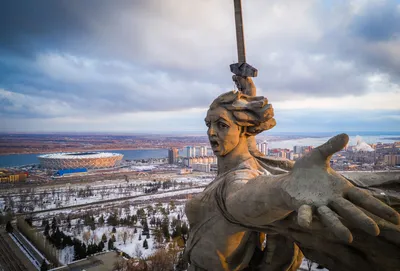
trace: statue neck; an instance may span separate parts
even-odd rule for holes
[[[247,138],[243,136],[240,140],[237,146],[230,152],[227,155],[218,157],[218,175],[222,174],[236,167],[240,164],[249,159],[253,157],[250,153],[248,147],[247,142]]]

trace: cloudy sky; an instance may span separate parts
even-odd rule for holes
[[[204,118],[207,107],[217,95],[233,89],[229,64],[237,61],[232,0],[146,0],[116,1],[84,0],[32,1],[8,0],[0,3],[0,132],[169,132],[173,131],[192,132],[204,131]],[[259,76],[255,80],[259,95],[265,95],[274,106],[277,124],[273,132],[364,131],[400,131],[400,1],[384,0],[243,0],[247,61],[259,69]]]

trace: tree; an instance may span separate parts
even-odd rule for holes
[[[48,266],[45,260],[44,258],[41,266],[40,271],[47,271],[48,270]]]
[[[114,261],[113,268],[112,270],[115,271],[122,271],[126,270],[126,265],[124,260],[121,259],[117,260],[115,263]]]
[[[107,238],[105,233],[103,233],[102,238],[102,240],[101,241],[105,243],[107,242]]]
[[[188,262],[184,259],[183,254],[184,253],[180,252],[178,258],[177,263],[175,267],[175,270],[178,271],[182,271],[187,270],[188,266]]]
[[[99,250],[99,249],[96,243],[91,243],[93,244],[88,245],[87,254],[90,255],[94,254],[100,251]],[[101,241],[100,243],[102,243]]]
[[[86,233],[85,231],[82,237],[82,238],[85,242],[87,245],[89,240],[91,236],[91,235],[90,231],[86,231]]]
[[[149,227],[147,221],[145,221],[143,225],[143,230],[142,234],[143,234],[147,235],[149,232]]]
[[[103,226],[104,224],[104,218],[102,214],[98,220],[99,226]]]
[[[73,241],[75,254],[74,256],[74,260],[78,260],[81,259],[86,258],[86,248],[85,244],[81,244],[83,243],[79,240],[75,238],[74,239]]]
[[[10,221],[8,221],[6,225],[6,230],[8,233],[12,233],[13,232],[13,228]]]
[[[123,234],[123,238],[124,246],[126,243],[126,241],[128,237],[128,235],[126,231],[125,230]]]
[[[187,224],[184,222],[182,224],[181,231],[182,235],[187,235],[189,231]]]
[[[112,214],[108,217],[107,222],[107,224],[115,227],[116,226],[118,225],[118,221],[117,214]]]
[[[148,249],[148,243],[146,238],[143,243],[143,247],[146,249]]]
[[[169,204],[169,209],[172,211],[174,211],[176,207],[175,204],[175,203],[172,199]]]
[[[163,240],[163,235],[160,229],[159,230],[158,228],[154,230],[153,233],[155,241],[159,244],[161,244]]]
[[[164,238],[168,241],[170,237],[169,228],[169,221],[167,217],[166,216],[163,220],[161,227],[162,228],[162,232],[164,236]]]
[[[50,225],[47,223],[45,227],[44,234],[46,237],[49,237]]]
[[[174,264],[172,255],[167,252],[164,248],[157,250],[153,255],[149,257],[151,264],[150,270],[174,270]]]
[[[113,250],[114,248],[114,243],[111,237],[108,242],[108,250]]]
[[[139,244],[136,244],[135,249],[135,254],[138,259],[141,259],[143,254],[143,253],[141,249]]]
[[[53,217],[52,222],[51,228],[53,232],[56,230],[57,226],[57,222],[55,217]]]
[[[103,251],[105,246],[104,247],[104,242],[100,241],[98,245],[98,251],[101,252]]]

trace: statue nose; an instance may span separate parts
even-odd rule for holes
[[[210,127],[208,130],[208,133],[210,137],[213,136],[217,135],[216,134],[214,129],[212,128],[214,127]]]

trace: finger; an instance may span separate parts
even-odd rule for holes
[[[331,209],[326,206],[322,206],[317,209],[317,211],[322,222],[333,234],[341,240],[347,243],[351,243],[353,241],[353,237],[349,229],[345,227],[336,215]]]
[[[348,135],[343,133],[335,136],[330,139],[325,143],[317,148],[320,152],[324,159],[326,159],[331,156],[335,153],[343,149],[347,144],[349,140],[349,136]]]
[[[298,218],[297,216],[298,223],[301,227],[309,229],[312,221],[312,210],[311,206],[307,205],[302,205],[298,210]]]
[[[379,235],[380,230],[377,224],[363,212],[349,201],[343,198],[338,198],[330,203],[330,207],[338,214],[346,220],[348,221],[356,227],[362,230],[371,235],[375,236]]]
[[[386,220],[395,224],[396,225],[400,225],[400,214],[395,210],[390,207],[381,201],[368,194],[367,192],[363,191],[359,188],[353,187],[346,194],[349,200],[356,205],[363,208],[372,213]]]
[[[314,166],[321,166],[329,169],[329,161],[331,156],[345,147],[348,142],[349,138],[347,134],[340,134],[332,138],[322,145],[316,148],[302,158],[297,161],[294,169],[309,167]]]
[[[399,225],[395,225],[371,213],[366,210],[362,210],[376,222],[380,229],[380,236],[381,236],[390,242],[396,244],[396,245],[400,245],[400,227]]]

